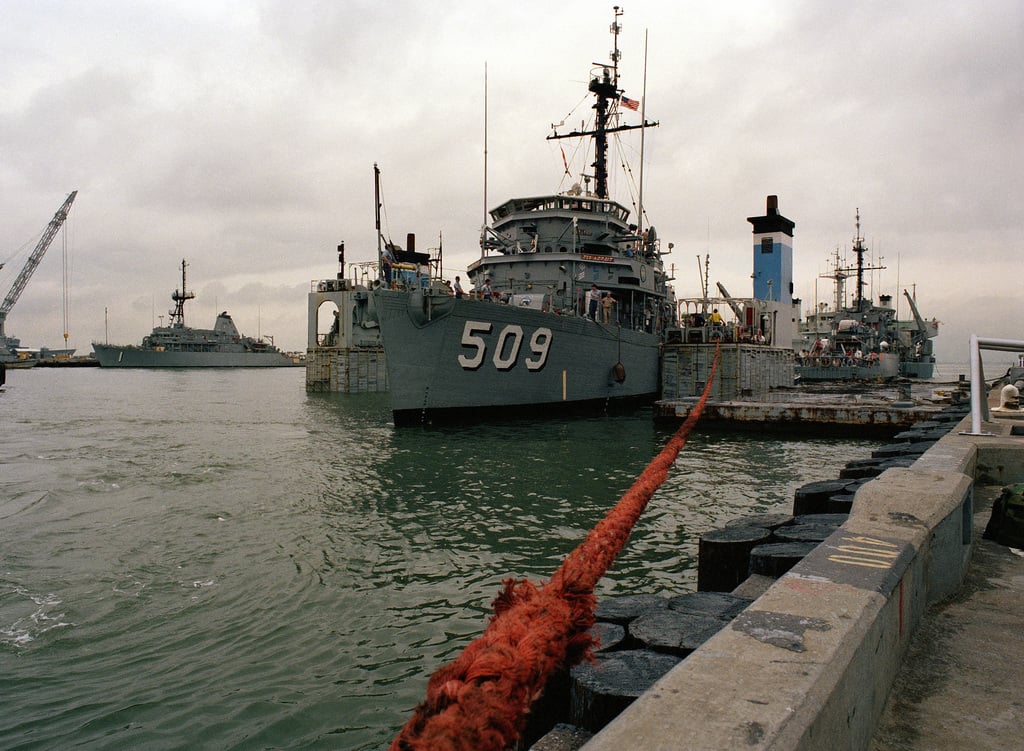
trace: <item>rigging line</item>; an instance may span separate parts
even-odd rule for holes
[[[590,97],[590,93],[586,93],[588,94],[583,95],[579,101],[570,110],[563,118],[562,122],[558,127],[565,124],[566,121],[568,121],[584,102],[589,101]],[[553,125],[552,129],[554,130],[556,126]]]
[[[63,268],[62,289],[63,329],[65,347],[66,349],[69,337],[69,298],[70,294],[69,287],[70,276],[69,271],[69,250],[67,234],[67,223],[65,222],[62,235],[63,243],[62,264]]]
[[[577,160],[584,145],[582,139],[576,141],[575,146],[572,147],[570,155],[566,157],[567,164],[573,165]],[[561,191],[567,180],[572,183],[576,182],[576,175],[572,173],[571,168],[568,176],[563,169],[558,188]],[[551,147],[554,148],[554,143]],[[564,152],[559,153],[564,155]]]
[[[386,204],[384,197],[383,180],[382,176],[378,175],[378,181],[380,197],[380,208],[383,219],[383,226],[381,229],[381,234],[386,238],[388,243],[391,243],[389,222],[387,213]]]
[[[21,254],[28,254],[29,250],[37,245],[45,230],[43,230],[25,242],[20,246],[14,250],[0,263],[0,267],[5,266]]]
[[[637,185],[631,166],[625,156],[625,150],[621,134],[614,134],[614,139],[617,146],[616,150],[619,156],[620,167],[627,179],[627,187],[634,212],[638,217],[642,207],[639,204]]]

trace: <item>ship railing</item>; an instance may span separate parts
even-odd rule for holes
[[[672,305],[666,302],[662,317],[647,304],[652,296],[638,292],[634,295],[630,290],[607,290],[603,292],[611,294],[615,302],[611,309],[606,323],[603,309],[599,307],[597,314],[598,322],[644,332],[660,334],[667,328],[677,329],[670,320]],[[526,289],[495,289],[489,299],[491,303],[529,308],[560,316],[589,319],[589,312],[585,289],[578,287],[573,295],[539,293]],[[470,289],[465,292],[468,299],[479,300],[488,300],[482,289]]]
[[[347,280],[343,279],[331,279],[315,280],[311,280],[310,292],[322,292],[341,291],[347,288]]]
[[[373,287],[381,277],[377,262],[366,262],[359,262],[349,263],[346,269],[335,278],[311,280],[311,292],[328,292],[349,291],[359,287]]]
[[[873,368],[879,367],[881,362],[876,353],[870,353],[866,356],[848,355],[834,352],[817,354],[807,353],[797,354],[796,359],[798,365],[805,367],[835,368],[842,367]]]
[[[683,298],[677,302],[679,323],[685,343],[712,343],[716,342],[740,344],[773,345],[773,335],[770,325],[760,319],[764,308],[764,302],[753,298],[702,298]],[[715,310],[722,317],[722,323],[716,324],[710,321]]]
[[[993,436],[992,432],[982,431],[982,421],[991,421],[991,412],[989,408],[981,354],[981,350],[989,350],[1013,352],[1019,352],[1024,351],[1024,340],[985,338],[972,334],[970,338],[971,394],[971,431],[962,434],[978,436]]]

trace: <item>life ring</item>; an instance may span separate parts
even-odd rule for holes
[[[832,360],[832,366],[835,367],[839,367],[841,364],[838,358],[836,358]]]
[[[640,276],[641,282],[645,282],[647,277],[646,265],[641,264],[640,269]]]

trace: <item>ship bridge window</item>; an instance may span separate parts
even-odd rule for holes
[[[518,204],[517,208],[522,211],[532,211],[543,207],[544,203],[543,199],[522,199]]]

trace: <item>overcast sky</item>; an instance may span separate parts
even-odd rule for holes
[[[270,334],[285,349],[305,349],[307,295],[312,280],[336,275],[336,243],[345,240],[349,262],[376,258],[372,163],[381,165],[387,232],[400,245],[414,231],[420,251],[443,242],[445,273],[453,277],[478,257],[486,181],[488,203],[564,189],[561,144],[578,172],[593,158],[575,155],[570,141],[546,141],[552,123],[578,124],[591,113],[584,99],[591,63],[608,60],[612,3],[364,0],[158,2],[5,0],[0,25],[0,240],[0,296],[5,294],[46,225],[72,189],[80,191],[68,221],[7,320],[7,333],[35,346],[62,346],[62,271],[66,246],[70,281],[70,344],[85,354],[94,340],[136,344],[170,307],[184,257],[197,299],[188,305],[189,325],[210,327],[218,310],[229,310],[243,334]],[[764,213],[766,195],[777,194],[781,212],[794,221],[795,288],[807,307],[831,295],[826,263],[834,251],[850,248],[857,208],[873,263],[887,269],[872,276],[873,293],[914,290],[923,315],[940,319],[939,361],[966,361],[968,334],[1024,339],[1020,236],[1024,214],[1024,5],[1019,0],[838,2],[827,0],[701,3],[678,0],[624,2],[621,85],[633,99],[643,94],[644,35],[648,36],[646,116],[661,123],[645,141],[644,206],[664,243],[673,242],[677,296],[699,296],[698,255],[710,254],[710,277],[739,297],[751,294],[752,240],[746,217]],[[484,67],[487,71],[487,173],[484,180]],[[626,180],[612,177],[613,196],[629,204]],[[635,175],[640,171],[638,144],[626,144]]]

